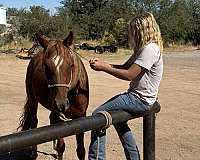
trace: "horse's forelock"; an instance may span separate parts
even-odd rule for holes
[[[44,59],[51,59],[56,56],[60,54],[59,47],[57,45],[56,41],[50,41],[50,42],[47,48],[45,49],[47,50],[43,50],[44,54]]]
[[[52,65],[54,64],[55,67],[58,72],[59,72],[59,67],[63,64],[69,64],[65,66],[71,65],[69,66],[73,65],[74,61],[73,63],[73,58],[71,54],[71,50],[67,47],[64,46],[62,42],[63,41],[56,40],[54,41],[50,41],[49,46],[47,47],[45,58],[50,59],[53,63],[51,63],[51,67],[49,68],[53,69],[53,66]]]

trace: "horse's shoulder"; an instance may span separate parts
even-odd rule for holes
[[[77,59],[77,60],[79,64],[78,67],[79,65],[78,69],[79,71],[78,70],[79,73],[79,77],[78,75],[79,79],[79,82],[80,88],[85,89],[87,90],[88,88],[88,77],[84,64],[80,58],[79,56]]]

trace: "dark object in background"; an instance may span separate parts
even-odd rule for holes
[[[84,44],[79,45],[79,49],[86,50],[93,50],[96,52],[94,53],[101,54],[104,52],[109,52],[113,53],[117,52],[118,48],[117,46],[113,45],[104,45],[100,46],[102,45],[92,46],[86,43],[82,43]]]
[[[83,50],[95,50],[95,47],[92,46],[86,43],[84,43],[80,45],[79,48]]]
[[[117,46],[113,45],[106,45],[104,46],[96,46],[95,51],[95,53],[100,54],[102,54],[104,52],[109,52],[113,53],[117,52],[118,49]]]

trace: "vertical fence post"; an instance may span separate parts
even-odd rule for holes
[[[155,160],[155,112],[150,112],[150,113],[144,116],[143,119],[143,159],[146,160]]]

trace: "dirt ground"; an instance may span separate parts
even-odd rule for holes
[[[161,105],[161,112],[157,115],[156,124],[156,160],[199,160],[200,146],[200,101],[200,50],[193,50],[179,51],[174,52],[168,51],[164,55],[164,74],[159,93],[159,101]],[[24,60],[18,59],[13,55],[0,54],[0,106],[1,110],[0,115],[0,135],[5,135],[15,132],[18,125],[20,115],[25,99],[25,90],[24,83],[27,65],[30,60]],[[90,115],[93,110],[102,103],[116,94],[127,90],[128,86],[128,82],[121,81],[101,72],[95,72],[90,69],[88,63],[83,60],[85,64],[90,80],[90,103],[87,114]],[[109,127],[107,134],[108,135],[107,148],[107,160],[125,160],[124,153],[116,133],[113,127]],[[142,118],[129,121],[131,127],[135,134],[141,155],[142,157]],[[66,150],[64,156],[66,160],[77,160],[75,152],[76,145],[74,136],[65,138],[66,146]],[[104,56],[98,55],[103,59],[113,63],[118,63],[122,62],[129,57],[129,53],[117,54]],[[48,117],[50,112],[41,106],[39,106],[38,114],[39,126],[49,125]],[[38,151],[50,154],[54,153],[51,142],[49,142],[38,146]],[[52,156],[39,153],[37,160],[53,160]],[[85,137],[85,141],[86,153],[88,150],[90,132],[86,132]],[[86,55],[83,55],[91,58],[97,55],[94,54]]]

